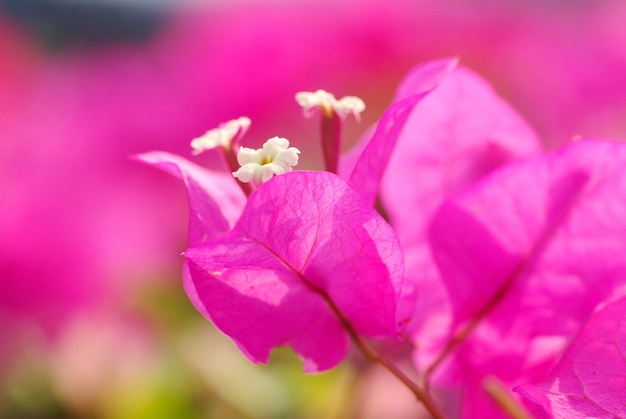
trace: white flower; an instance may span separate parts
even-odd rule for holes
[[[212,129],[208,131],[200,137],[196,138],[191,141],[192,153],[194,155],[200,154],[204,151],[215,148],[220,147],[227,149],[231,147],[231,144],[236,137],[241,138],[247,131],[251,122],[249,118],[245,117],[242,117],[220,124],[218,128]]]
[[[364,111],[365,105],[361,99],[355,96],[346,96],[338,100],[332,94],[320,89],[315,92],[298,92],[295,97],[299,105],[303,107],[303,112],[305,117],[309,118],[317,114],[321,109],[324,113],[335,112],[342,120],[351,114],[360,122],[360,113]]]
[[[238,163],[242,166],[232,175],[242,182],[247,183],[251,182],[257,187],[266,182],[275,175],[280,175],[292,171],[293,166],[297,165],[299,158],[300,151],[294,147],[289,147],[289,140],[279,137],[273,137],[265,142],[262,148],[258,149],[254,149],[243,147],[239,150],[237,157]]]

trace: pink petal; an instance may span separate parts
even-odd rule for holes
[[[273,178],[252,194],[239,222],[228,235],[192,247],[185,253],[199,298],[217,327],[232,338],[253,362],[267,362],[271,348],[288,344],[303,358],[307,372],[332,368],[344,358],[348,347],[348,337],[339,319],[326,299],[331,299],[357,332],[369,336],[395,336],[397,328],[396,309],[402,285],[402,255],[393,230],[371,207],[364,199],[337,176],[326,172],[294,172]]]
[[[590,318],[569,347],[560,362],[549,376],[536,386],[528,385],[519,386],[514,390],[521,394],[537,418],[547,417],[568,418],[607,418],[626,417],[626,298],[622,298],[599,311]]]
[[[434,90],[457,65],[458,59],[444,59],[427,63],[414,68],[400,85],[393,103],[382,116],[373,134],[368,135],[361,140],[362,145],[358,145],[355,151],[344,163],[341,172],[346,174],[351,171],[348,183],[367,200],[373,203],[378,193],[379,185],[397,141],[404,128],[407,119],[417,104],[426,96]]]
[[[541,148],[539,141],[527,124],[494,91],[482,78],[466,68],[457,67],[442,81],[440,85],[415,108],[405,123],[383,180],[381,196],[386,209],[403,242],[423,241],[424,229],[436,208],[450,194],[468,185],[502,165],[520,158],[538,153]],[[402,85],[397,95],[406,93]]]
[[[432,356],[431,350],[438,350],[442,339],[447,336],[450,319],[450,310],[447,293],[431,255],[426,232],[434,213],[449,195],[469,185],[504,164],[539,152],[541,147],[536,135],[518,115],[481,77],[464,67],[452,68],[439,85],[412,110],[403,127],[381,185],[381,202],[405,250],[406,276],[417,290],[417,303],[409,330],[420,338],[415,343],[420,347],[418,364],[427,364]],[[410,77],[398,90],[395,97],[400,98],[408,95],[413,85]]]
[[[189,225],[188,230],[189,244],[194,245],[226,233],[230,230],[240,216],[246,201],[246,197],[233,178],[231,174],[209,170],[201,167],[179,156],[165,152],[155,151],[132,156],[137,160],[158,168],[183,180],[187,189],[189,202]],[[188,261],[183,262],[183,286],[190,299],[198,311],[209,318],[209,313],[199,297],[189,270]]]
[[[626,198],[626,144],[604,141],[580,141],[547,155],[514,164],[499,171],[447,202],[435,217],[430,233],[432,250],[449,293],[454,313],[454,325],[458,326],[484,312],[483,319],[454,354],[454,361],[465,375],[479,377],[492,373],[509,386],[541,379],[554,364],[565,343],[600,302],[621,294],[626,280]],[[463,409],[469,418],[478,413],[471,408],[481,403],[479,395],[468,399]]]
[[[216,237],[229,231],[238,219],[246,202],[246,197],[230,173],[213,171],[199,166],[179,156],[165,152],[156,151],[140,154],[133,157],[137,160],[152,165],[183,180],[188,191],[189,203],[189,242],[192,246],[209,238]]]

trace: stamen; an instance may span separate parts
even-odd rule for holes
[[[197,155],[207,150],[220,147],[226,150],[233,148],[237,148],[239,141],[247,131],[251,122],[249,118],[245,117],[241,117],[236,119],[220,124],[218,128],[212,129],[208,131],[203,135],[191,141],[192,154]]]
[[[300,151],[294,147],[289,147],[289,140],[279,137],[273,137],[265,142],[262,148],[258,149],[254,149],[243,147],[238,151],[237,160],[241,166],[238,170],[233,172],[233,176],[242,182],[247,183],[251,182],[257,187],[266,182],[275,175],[280,175],[286,173],[291,172],[298,162]]]

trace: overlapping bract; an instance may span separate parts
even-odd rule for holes
[[[240,348],[255,362],[266,362],[273,346],[291,345],[305,361],[305,371],[315,371],[331,368],[344,358],[348,345],[348,336],[339,317],[343,317],[361,334],[372,336],[396,336],[396,307],[402,283],[402,255],[393,230],[363,199],[338,177],[326,172],[297,172],[272,179],[251,196],[239,222],[229,234],[194,246],[185,252],[199,299],[218,328],[235,340]]]
[[[614,142],[582,141],[555,153],[520,162],[515,161],[540,153],[541,146],[530,128],[480,78],[465,69],[457,68],[412,111],[401,128],[397,143],[382,184],[381,199],[404,249],[407,281],[415,287],[419,299],[409,329],[416,344],[415,356],[417,369],[423,372],[451,339],[454,331],[477,319],[478,325],[433,377],[441,392],[451,397],[447,412],[453,417],[504,417],[504,413],[484,390],[484,379],[494,375],[509,389],[522,382],[536,382],[547,374],[566,344],[596,305],[620,293],[626,278],[620,256],[626,249],[624,215],[625,178],[618,169],[624,165],[624,144]],[[463,198],[472,212],[451,209]],[[540,265],[536,252],[549,260]],[[401,99],[404,91],[401,87],[397,96]]]
[[[417,66],[404,78],[395,95],[395,102],[387,113],[395,109],[401,109],[408,101],[416,104],[404,111],[402,120],[395,119],[390,125],[383,115],[380,124],[392,126],[385,131],[379,128],[375,133],[393,137],[392,154],[381,184],[380,199],[390,220],[400,239],[405,255],[406,275],[417,296],[417,307],[407,304],[411,320],[409,330],[420,349],[416,354],[416,362],[422,369],[441,348],[441,340],[447,336],[451,315],[448,298],[436,265],[431,255],[427,229],[436,210],[449,195],[471,184],[499,167],[521,158],[540,153],[540,142],[530,127],[494,91],[481,77],[464,67],[456,67],[456,60],[440,60]],[[375,134],[366,150],[377,142]],[[415,103],[416,95],[421,99]]]
[[[437,213],[430,230],[431,246],[454,311],[453,329],[478,317],[481,321],[455,353],[454,359],[465,386],[480,387],[483,378],[493,374],[510,386],[526,382],[535,382],[545,376],[568,341],[598,304],[621,293],[626,280],[626,262],[622,256],[626,250],[626,210],[624,203],[626,180],[622,169],[626,161],[626,148],[623,143],[603,141],[579,141],[555,152],[506,167],[449,200]],[[463,405],[464,418],[497,410],[484,392],[478,391]]]
[[[364,199],[337,176],[324,172],[299,172],[282,175],[261,186],[250,198],[244,208],[245,198],[233,179],[198,167],[185,159],[163,152],[141,154],[137,158],[182,178],[188,188],[190,207],[190,247],[185,253],[184,284],[189,297],[198,310],[235,341],[241,350],[254,362],[266,362],[273,347],[289,345],[303,358],[305,371],[316,371],[331,368],[343,359],[349,346],[349,337],[343,322],[349,322],[354,331],[362,335],[395,337],[397,333],[396,309],[402,288],[403,259],[395,233]]]
[[[514,390],[522,395],[534,417],[538,419],[549,418],[600,418],[607,419],[626,417],[626,298],[622,298],[599,311],[590,318],[570,346],[552,373],[536,386],[527,385],[519,386]]]
[[[366,336],[395,336],[400,324],[416,345],[414,358],[419,372],[424,372],[462,330],[464,335],[430,377],[433,387],[446,398],[446,413],[452,417],[504,417],[504,412],[483,387],[494,376],[507,391],[520,384],[543,384],[519,387],[521,393],[547,410],[554,401],[554,413],[592,412],[592,408],[578,402],[593,385],[590,374],[602,367],[601,354],[586,364],[587,352],[576,342],[552,376],[546,378],[568,342],[598,306],[624,295],[626,287],[626,174],[626,146],[619,142],[580,140],[549,154],[541,154],[540,142],[523,120],[477,75],[448,59],[416,67],[407,77],[378,125],[341,164],[340,173],[347,183],[331,173],[297,172],[280,176],[261,186],[250,198],[244,210],[241,195],[229,211],[218,204],[220,177],[193,174],[188,163],[161,153],[143,160],[178,168],[189,189],[191,210],[190,249],[186,252],[185,285],[191,300],[255,362],[266,362],[273,346],[290,345],[303,357],[306,371],[327,370],[342,360],[349,344],[345,325]],[[568,377],[570,365],[586,365],[579,387],[569,379],[567,388],[553,387],[557,377]],[[398,238],[371,206],[378,195]],[[621,408],[613,395],[595,404],[608,409]],[[594,345],[600,351],[621,348],[620,332],[608,346]],[[620,369],[610,379],[621,386],[625,375]],[[590,331],[583,331],[578,341],[587,342]],[[403,275],[401,245],[407,265]],[[211,187],[196,185],[217,182]]]
[[[372,134],[363,138],[354,151],[341,161],[341,172],[349,181],[352,187],[366,199],[373,203],[377,197],[380,184],[393,152],[404,131],[409,119],[414,111],[423,114],[420,107],[415,111],[416,106],[434,91],[438,89],[441,83],[445,84],[450,73],[454,71],[459,61],[455,58],[434,61],[418,66],[409,73],[400,86],[393,104],[385,111]]]
[[[345,316],[359,334],[371,336],[395,336],[402,318],[397,318],[402,293],[403,259],[394,231],[373,209],[372,202],[399,132],[412,108],[434,89],[457,64],[454,58],[433,63],[415,71],[411,79],[417,91],[389,109],[383,118],[386,125],[378,131],[363,153],[355,154],[347,172],[351,186],[330,173],[298,173],[269,182],[253,195],[234,230],[227,234],[241,214],[246,199],[229,175],[205,170],[180,157],[164,152],[145,153],[136,158],[183,179],[188,190],[190,211],[189,235],[191,248],[187,252],[183,272],[185,288],[195,307],[235,341],[254,362],[266,362],[272,347],[290,344],[304,359],[307,372],[335,366],[346,353],[348,339],[340,317]],[[403,297],[402,305],[413,308],[414,294]],[[277,220],[282,220],[278,228],[274,228]]]

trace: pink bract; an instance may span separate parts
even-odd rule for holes
[[[416,66],[404,79],[395,95],[396,102],[390,109],[409,101],[413,93],[429,92],[393,130],[398,137],[381,185],[380,199],[391,223],[398,235],[405,253],[406,276],[417,297],[417,308],[408,307],[411,320],[409,331],[420,349],[415,357],[420,370],[440,348],[440,340],[446,336],[450,320],[450,311],[447,294],[431,255],[427,234],[427,229],[436,210],[449,195],[471,184],[497,168],[518,159],[539,153],[541,149],[540,142],[532,130],[507,103],[503,101],[482,78],[467,68],[442,60]]]
[[[167,152],[154,151],[133,156],[137,160],[158,168],[182,180],[186,186],[188,198],[189,212],[188,240],[190,245],[196,245],[208,239],[218,237],[229,232],[239,218],[245,205],[246,197],[231,174],[227,172],[211,170],[199,166],[179,156]],[[183,265],[183,285],[192,302],[198,311],[209,317],[208,311],[197,296],[197,291],[191,277],[187,260]]]
[[[552,373],[536,386],[526,385],[519,386],[514,390],[522,395],[533,415],[536,419],[549,418],[597,418],[608,419],[626,417],[625,391],[626,387],[626,327],[624,321],[626,313],[626,299],[622,298],[599,311],[590,318],[569,347],[561,360]]]
[[[396,309],[402,286],[402,254],[393,230],[361,196],[335,175],[325,172],[295,172],[275,177],[252,194],[237,225],[227,235],[193,246],[185,252],[197,296],[196,306],[203,305],[216,326],[233,339],[244,353],[254,362],[267,362],[271,349],[277,346],[289,345],[302,357],[306,371],[318,371],[333,367],[343,359],[349,346],[349,337],[336,310],[348,321],[357,333],[369,336],[395,336],[397,331]]]
[[[457,66],[458,59],[443,59],[423,64],[415,68],[403,81],[399,88],[394,102],[385,112],[377,124],[373,134],[365,136],[355,150],[342,160],[342,173],[349,174],[349,184],[367,200],[372,203],[376,200],[380,183],[390,158],[407,124],[407,120],[416,106],[443,82],[446,78]]]
[[[199,166],[179,156],[165,152],[154,151],[133,156],[137,160],[158,168],[183,180],[187,189],[189,205],[189,244],[194,245],[208,239],[222,235],[229,231],[239,218],[246,201],[246,197],[230,173],[223,171],[210,170]]]
[[[542,379],[554,364],[560,351],[598,304],[622,294],[626,277],[626,262],[622,256],[626,251],[626,220],[625,213],[626,177],[623,168],[626,163],[626,148],[623,143],[604,141],[578,141],[550,154],[509,165],[450,199],[437,213],[430,229],[432,251],[449,293],[454,315],[453,328],[461,328],[469,321],[478,320],[478,324],[452,355],[460,389],[474,386],[473,395],[466,392],[461,417],[498,415],[498,410],[484,392],[474,390],[487,375],[494,375],[509,387]]]

